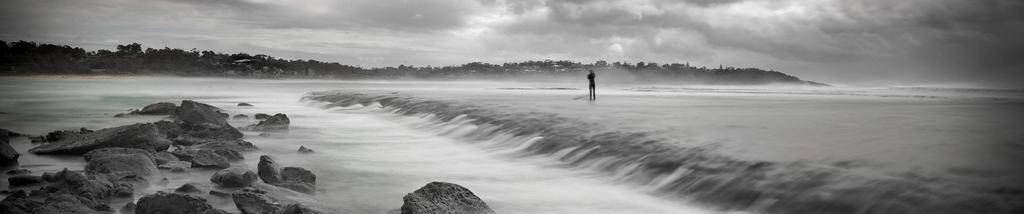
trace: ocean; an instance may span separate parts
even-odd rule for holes
[[[353,213],[384,213],[402,206],[402,196],[432,181],[453,182],[467,187],[499,213],[928,213],[1006,212],[1022,208],[1024,171],[1024,109],[1024,91],[1010,90],[914,87],[857,88],[853,87],[614,85],[599,84],[597,101],[587,101],[585,84],[472,81],[382,81],[270,80],[160,77],[12,77],[0,79],[0,127],[34,136],[57,130],[86,128],[95,129],[166,119],[161,116],[112,117],[152,103],[192,100],[218,106],[231,114],[286,113],[291,120],[291,129],[284,133],[243,132],[261,150],[245,154],[245,160],[232,165],[254,169],[261,154],[271,155],[283,166],[302,166],[317,174],[317,199]],[[22,155],[19,163],[36,174],[64,169],[82,169],[81,157],[34,155],[25,151],[33,146],[27,138],[17,138],[11,143]],[[185,174],[164,173],[170,182],[136,190],[135,198],[157,191],[172,190],[187,182],[211,190],[209,178],[213,171],[194,170]],[[217,207],[236,212],[232,202],[211,198]],[[257,122],[249,118],[229,120],[236,128]],[[317,151],[309,155],[294,152],[301,145]],[[252,107],[237,107],[240,102],[252,103]],[[7,189],[5,177],[0,185],[0,189]],[[116,201],[115,208],[129,201]]]

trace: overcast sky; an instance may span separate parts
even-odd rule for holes
[[[669,63],[676,62],[712,67],[719,65],[773,69],[806,79],[834,83],[869,84],[953,84],[1019,88],[1024,77],[1024,1],[1018,0],[524,0],[309,0],[298,1],[276,0],[0,0],[0,40],[24,40],[80,46],[90,50],[111,49],[117,44],[137,42],[147,47],[195,48],[226,52],[260,53],[288,59],[314,59],[369,67],[407,65],[451,65],[477,61],[495,63],[546,59],[591,62],[596,60]]]

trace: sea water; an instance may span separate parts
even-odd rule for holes
[[[531,115],[554,115],[595,125],[593,129],[649,134],[680,147],[703,148],[720,155],[745,160],[813,164],[873,176],[925,176],[967,182],[1006,184],[1023,177],[1021,168],[1024,122],[1009,118],[1023,118],[1020,91],[944,90],[905,87],[872,89],[818,88],[698,87],[620,85],[600,89],[597,102],[578,98],[586,93],[571,84],[486,82],[263,80],[134,77],[98,78],[50,78],[9,78],[0,80],[0,127],[36,136],[58,129],[95,129],[165,119],[159,116],[116,118],[112,115],[160,101],[173,102],[189,99],[218,106],[231,114],[286,113],[291,118],[291,130],[262,136],[255,132],[246,132],[246,139],[261,149],[246,155],[246,160],[232,165],[254,169],[260,155],[271,155],[283,166],[303,166],[317,174],[317,199],[355,213],[383,213],[401,206],[401,197],[431,181],[446,181],[466,186],[500,213],[708,213],[721,212],[658,192],[659,182],[641,183],[622,182],[622,177],[589,167],[569,166],[559,160],[571,159],[569,150],[540,155],[521,154],[537,136],[490,136],[483,141],[470,137],[481,130],[473,124],[431,120],[430,115],[396,115],[396,109],[378,105],[336,106],[306,99],[308,92],[333,90],[374,93],[384,96],[394,93],[425,99],[469,103],[497,111]],[[65,168],[80,169],[85,165],[78,157],[33,155],[25,151],[33,145],[21,137],[12,143],[22,154],[21,165],[36,174]],[[136,198],[155,191],[171,190],[184,183],[194,183],[205,189],[215,188],[208,183],[211,171],[194,170],[187,174],[165,174],[170,184],[155,184],[137,191]],[[250,119],[230,119],[237,128],[256,122]],[[211,199],[215,205],[232,211],[231,202]],[[311,154],[300,154],[294,151],[301,145],[317,151]],[[600,166],[606,159],[592,161],[588,166]],[[236,107],[239,102],[252,103],[253,107]]]

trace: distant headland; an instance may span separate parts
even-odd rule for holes
[[[827,84],[803,80],[784,73],[753,68],[718,67],[712,68],[691,66],[687,63],[662,64],[639,62],[609,62],[602,60],[591,63],[558,60],[529,61],[495,64],[476,62],[453,66],[407,66],[366,68],[333,62],[323,62],[315,60],[289,60],[261,54],[254,55],[243,53],[228,54],[208,50],[160,48],[144,48],[137,43],[116,46],[115,50],[88,51],[82,48],[63,45],[43,44],[27,41],[8,42],[0,40],[0,76],[50,75],[164,75],[196,77],[283,78],[347,79],[351,80],[370,79],[402,79],[459,80],[463,79],[549,81],[565,78],[581,78],[588,70],[593,70],[603,77],[602,82],[622,83],[688,84],[739,85],[784,84],[827,86]]]

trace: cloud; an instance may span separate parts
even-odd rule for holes
[[[308,58],[368,66],[382,66],[402,64],[429,65],[446,65],[477,61],[496,62],[545,59],[676,62],[687,62],[714,67],[719,64],[780,70],[810,79],[835,82],[885,80],[908,82],[943,82],[968,81],[983,84],[1012,84],[1023,80],[1024,24],[1024,2],[1012,0],[969,1],[951,0],[728,0],[391,0],[312,0],[299,2],[280,0],[102,0],[88,1],[54,0],[48,1],[2,0],[0,11],[0,40],[32,40],[85,46],[92,49],[109,48],[118,42],[140,42],[147,46],[212,49],[229,52],[256,52],[295,58]]]

